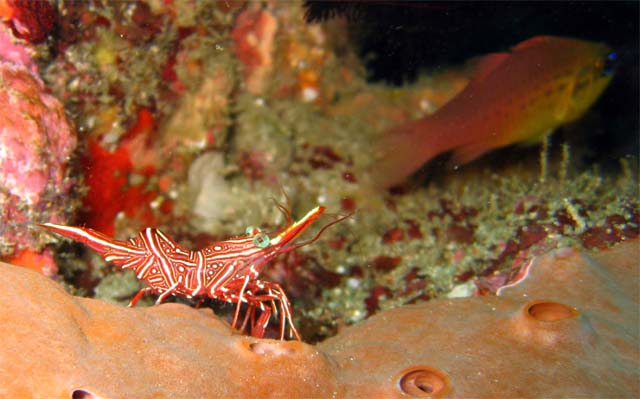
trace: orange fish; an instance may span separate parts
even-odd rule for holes
[[[434,114],[405,124],[384,133],[376,148],[376,161],[371,171],[374,184],[376,188],[387,188],[400,182],[434,157],[448,151],[454,151],[451,160],[454,165],[467,163],[491,150],[518,143],[534,143],[540,141],[555,129],[582,116],[601,94],[612,78],[611,62],[615,60],[615,54],[604,44],[560,37],[538,36],[527,40],[515,46],[510,52],[490,54],[479,59],[474,75],[466,87],[456,96]]]

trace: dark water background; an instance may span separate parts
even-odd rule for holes
[[[640,93],[639,71],[640,1],[618,2],[614,1],[598,2],[573,1],[535,2],[447,2],[399,1],[335,2],[307,1],[307,20],[326,20],[341,14],[349,19],[350,39],[359,50],[359,54],[366,63],[370,81],[380,81],[395,85],[410,84],[420,73],[462,64],[471,57],[504,50],[528,38],[539,35],[565,36],[607,43],[619,55],[615,79],[582,123],[591,131],[581,139],[583,145],[595,149],[584,154],[583,162],[614,166],[621,157],[638,156],[640,149],[639,137]]]

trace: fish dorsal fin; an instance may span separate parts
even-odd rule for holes
[[[536,36],[520,43],[511,48],[510,52],[491,53],[483,56],[479,56],[471,59],[468,64],[473,71],[473,80],[477,81],[479,80],[483,80],[501,65],[507,58],[511,56],[511,52],[515,52],[521,50],[536,46],[549,41],[554,38],[551,36]]]
[[[493,72],[501,64],[509,57],[509,53],[492,53],[487,55],[476,57],[470,60],[468,63],[473,71],[473,81],[479,81],[483,80]]]
[[[511,50],[514,51],[522,50],[533,46],[536,46],[542,43],[548,42],[552,37],[550,36],[536,36],[519,43],[513,47],[512,48]]]

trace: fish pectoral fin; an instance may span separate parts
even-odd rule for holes
[[[448,162],[450,166],[462,165],[470,162],[474,160],[492,149],[496,148],[496,146],[490,144],[484,143],[480,144],[476,143],[470,143],[472,144],[465,145],[458,147],[454,150],[452,155]]]
[[[554,118],[558,121],[564,121],[566,118],[572,103],[573,99],[573,94],[576,80],[572,77],[563,79],[560,84],[564,86],[562,90],[563,90],[555,107],[553,112]]]

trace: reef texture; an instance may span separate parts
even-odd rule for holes
[[[76,146],[75,134],[66,118],[63,106],[56,98],[47,93],[44,84],[37,75],[35,65],[30,62],[29,48],[20,44],[4,27],[0,26],[0,238],[0,258],[12,255],[19,257],[23,250],[40,251],[44,243],[41,235],[31,236],[25,226],[34,223],[48,221],[66,223],[73,198],[70,194],[72,182],[67,176],[67,164]],[[55,270],[48,274],[55,275]]]
[[[357,213],[326,231],[318,241],[265,266],[262,278],[281,284],[290,297],[305,339],[319,341],[384,309],[447,295],[453,289],[471,292],[477,279],[508,275],[512,268],[556,247],[582,244],[587,248],[608,246],[639,235],[637,151],[629,149],[624,168],[599,170],[595,164],[581,165],[581,151],[601,152],[583,145],[583,138],[599,133],[599,125],[588,122],[573,132],[567,146],[550,145],[548,174],[539,173],[538,149],[509,149],[452,172],[436,161],[426,169],[430,178],[409,181],[403,189],[382,193],[366,193],[372,146],[383,133],[434,113],[465,88],[474,68],[433,65],[434,70],[401,87],[372,82],[357,49],[362,48],[357,21],[336,17],[321,23],[305,23],[305,1],[217,1],[55,2],[53,13],[17,0],[0,2],[0,10],[11,34],[29,31],[34,54],[17,57],[23,64],[37,59],[47,89],[62,101],[79,133],[74,191],[83,201],[68,224],[93,228],[117,239],[128,239],[147,227],[157,227],[186,247],[196,249],[240,233],[250,225],[269,230],[284,226],[285,218],[271,199],[286,203],[294,217],[320,204],[329,211],[315,228],[330,222],[330,213]],[[40,237],[60,243],[52,248],[60,269],[59,277],[73,293],[127,303],[140,287],[131,273],[123,273],[79,248],[42,233]],[[618,127],[617,115],[595,112],[589,116]],[[50,18],[55,18],[55,29],[40,45],[32,42],[48,30]],[[440,53],[443,44],[425,36],[424,47]],[[637,129],[631,126],[628,134],[635,137]],[[395,65],[404,71],[407,62]]]
[[[635,240],[591,256],[564,248],[534,259],[511,285],[501,288],[499,296],[437,300],[381,312],[315,347],[301,342],[258,339],[233,334],[227,324],[214,317],[209,310],[195,310],[179,304],[166,304],[155,307],[127,309],[98,300],[69,296],[54,282],[34,272],[4,264],[0,266],[0,299],[3,309],[0,319],[0,333],[4,340],[0,354],[0,397],[86,398],[241,397],[298,397],[349,398],[372,397],[488,398],[501,397],[635,397],[639,396],[638,301],[638,254],[640,241]]]

